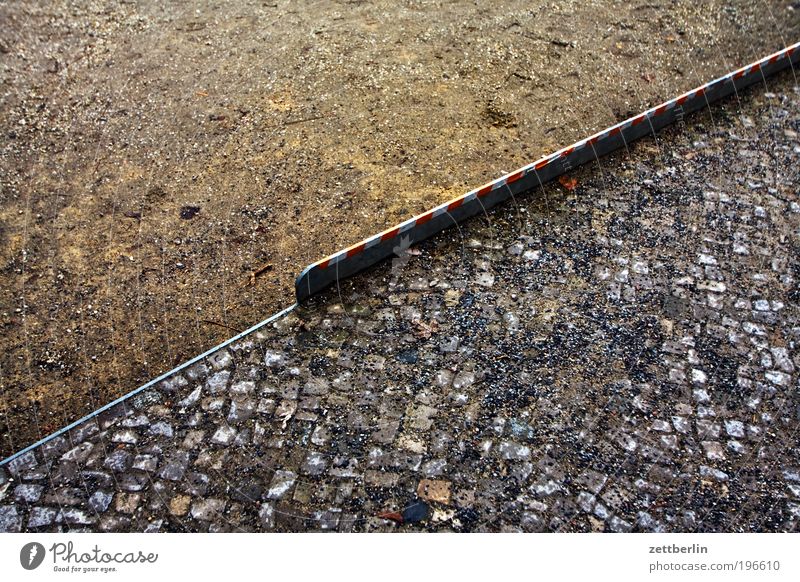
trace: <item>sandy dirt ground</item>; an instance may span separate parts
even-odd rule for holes
[[[791,2],[585,1],[558,2],[270,2],[194,2],[165,6],[160,2],[8,2],[0,5],[0,436],[0,456],[13,452],[293,302],[293,277],[306,264],[655,103],[799,39],[800,7]]]

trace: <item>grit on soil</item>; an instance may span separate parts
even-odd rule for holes
[[[0,5],[0,278],[0,457],[13,452],[293,302],[293,277],[308,263],[638,111],[798,40],[800,7],[784,2],[594,1],[544,2],[278,2],[196,2],[165,6],[162,2],[13,2]]]

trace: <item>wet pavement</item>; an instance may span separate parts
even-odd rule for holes
[[[790,73],[756,91],[689,118],[679,126],[574,174],[578,184],[551,185],[401,254],[399,258],[342,284],[279,320],[0,469],[0,530],[5,531],[736,531],[795,531],[800,517],[800,386],[797,369],[800,364],[800,200],[797,195],[800,117],[800,94]]]

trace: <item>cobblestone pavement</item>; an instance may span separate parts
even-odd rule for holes
[[[795,531],[800,515],[799,281],[800,207],[798,196],[800,93],[787,74],[763,89],[691,118],[679,127],[575,174],[577,182],[543,188],[348,282],[213,356],[7,465],[0,477],[0,531],[288,531],[311,530],[362,531]],[[409,508],[420,499],[430,508],[401,525],[378,514]]]

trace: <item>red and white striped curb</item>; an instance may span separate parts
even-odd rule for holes
[[[301,301],[319,292],[339,279],[355,274],[394,254],[394,249],[399,246],[398,237],[403,236],[403,247],[421,241],[462,220],[480,213],[513,195],[546,183],[576,167],[622,147],[671,123],[686,114],[708,105],[790,66],[800,58],[800,41],[760,60],[725,75],[558,151],[402,223],[331,255],[306,267],[297,278],[295,283],[297,300]]]

